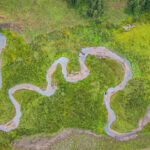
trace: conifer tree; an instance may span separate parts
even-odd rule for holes
[[[87,15],[91,17],[98,17],[102,15],[104,11],[104,0],[67,0],[68,3],[73,6],[82,7],[81,5],[83,5],[87,6]]]
[[[150,0],[128,0],[128,6],[132,13],[135,14],[139,14],[143,11],[150,11]]]

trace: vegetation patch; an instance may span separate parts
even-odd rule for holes
[[[76,11],[68,8],[66,2],[61,0],[35,0],[17,0],[19,1],[11,0],[1,0],[0,3],[0,14],[2,14],[6,16],[6,17],[7,18],[3,19],[0,18],[0,22],[3,23],[13,23],[19,27],[21,28],[24,33],[23,35],[27,41],[30,41],[35,37],[40,34],[49,32],[59,29],[57,28],[61,28],[82,24],[86,24],[88,20],[83,19]]]
[[[131,130],[137,127],[138,120],[143,117],[150,102],[150,41],[150,18],[149,13],[143,13],[140,18],[129,17],[125,22],[119,26],[115,22],[121,22],[122,18],[126,18],[125,9],[126,1],[115,1],[104,4],[104,9],[106,8],[108,12],[104,11],[105,17],[113,20],[118,17],[114,23],[107,23],[102,20],[96,24],[90,22],[88,25],[84,25],[88,22],[80,16],[75,10],[69,9],[64,1],[55,1],[51,0],[41,1],[13,1],[7,0],[5,1],[0,1],[1,8],[0,13],[8,17],[0,20],[0,22],[13,22],[22,28],[25,35],[19,35],[15,32],[5,31],[1,31],[7,38],[7,44],[5,50],[4,48],[1,56],[3,60],[2,67],[2,71],[3,87],[0,92],[0,125],[11,119],[15,114],[15,110],[8,97],[8,90],[15,85],[23,83],[30,83],[42,88],[46,88],[46,82],[45,78],[47,70],[55,60],[63,56],[70,59],[67,69],[70,73],[75,72],[80,70],[78,59],[78,55],[82,47],[95,46],[105,46],[114,51],[123,57],[127,58],[131,63],[134,75],[132,80],[128,84],[125,90],[119,92],[114,95],[111,100],[111,105],[117,116],[117,120],[113,125],[113,129],[123,132]],[[60,65],[57,69],[53,76],[53,82],[58,87],[56,93],[50,97],[45,97],[31,91],[22,90],[15,93],[15,97],[21,105],[22,117],[19,127],[15,130],[8,133],[0,132],[0,149],[11,149],[10,143],[15,139],[28,135],[28,136],[42,133],[44,134],[57,132],[65,128],[78,128],[87,129],[99,134],[105,134],[104,130],[107,120],[107,113],[103,101],[104,91],[111,87],[115,86],[122,81],[124,72],[121,65],[110,59],[99,59],[93,56],[89,56],[86,62],[88,67],[91,71],[90,75],[85,79],[74,84],[66,82],[62,75]],[[115,150],[117,146],[121,149],[127,149],[126,143],[119,143],[109,138],[100,145],[111,150],[113,145]],[[143,142],[146,149],[149,145],[149,136],[141,136],[139,139],[131,141],[128,145],[138,145],[133,149],[138,149],[143,146],[139,145]],[[136,27],[124,32],[123,25],[127,23],[134,23]],[[147,125],[142,132],[147,133],[150,131],[149,125]],[[28,38],[31,42],[27,44],[22,37]],[[80,142],[83,137],[79,136],[74,140]],[[93,5],[91,12],[97,15],[95,11],[95,5]],[[117,8],[121,11],[122,15],[118,15]],[[87,9],[88,5],[82,4],[83,8]],[[106,6],[113,5],[112,9]],[[96,145],[100,146],[98,141]],[[108,142],[114,143],[109,145]],[[101,14],[97,14],[102,18]],[[93,140],[89,138],[87,141]],[[111,17],[111,11],[113,15]],[[99,2],[95,0],[94,2]]]
[[[149,76],[150,72],[150,67],[149,69],[150,63],[150,52],[150,31],[150,25],[148,24],[144,24],[142,25],[138,24],[137,23],[136,28],[134,28],[129,31],[117,31],[115,34],[113,43],[111,45],[121,54],[128,58],[132,65],[133,73],[134,74],[133,78],[129,83],[125,90],[119,92],[112,97],[112,108],[117,111],[115,111],[117,115],[117,120],[114,124],[114,129],[120,129],[118,130],[123,132],[128,131],[136,127],[138,120],[143,117],[146,112],[147,108],[150,103],[150,92],[149,90],[150,80]]]
[[[88,129],[97,133],[104,133],[104,127],[107,121],[107,113],[104,105],[103,104],[103,94],[109,87],[116,86],[122,79],[124,73],[120,64],[112,60],[106,59],[99,59],[93,56],[89,56],[86,62],[91,72],[88,78],[73,84],[66,82],[62,75],[60,66],[54,74],[53,79],[54,84],[58,87],[56,93],[50,97],[45,97],[35,92],[23,90],[17,91],[14,95],[20,104],[22,113],[21,121],[17,129],[8,133],[1,134],[3,137],[5,134],[10,141],[20,136],[37,134],[38,133],[53,133],[63,128],[77,128]],[[25,43],[22,38],[15,33],[7,32],[3,32],[8,39],[6,48],[3,51],[3,62],[2,69],[3,85],[2,94],[7,98],[1,105],[3,111],[1,115],[1,123],[5,122],[13,117],[15,113],[15,110],[7,108],[13,107],[7,96],[8,89],[20,83],[30,83],[43,88],[47,87],[45,78],[46,74],[46,70],[50,67],[53,62],[61,56],[71,58],[68,70],[73,71],[80,70],[78,62],[78,55],[82,45],[83,47],[88,46],[89,43],[93,45],[100,45],[99,40],[101,33],[93,31],[94,28],[96,31],[100,28],[95,26],[84,27],[78,26],[78,27],[44,35],[40,36],[36,39],[30,45]],[[1,144],[5,145],[5,142],[1,140]],[[78,37],[80,31],[80,40]],[[6,117],[6,111],[8,115]]]

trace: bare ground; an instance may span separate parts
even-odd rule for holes
[[[56,143],[57,142],[61,140],[63,140],[68,137],[70,137],[74,135],[78,135],[83,134],[89,135],[96,138],[101,138],[102,136],[103,135],[98,135],[88,130],[76,129],[75,129],[70,128],[66,129],[59,133],[50,137],[44,137],[31,139],[29,138],[24,138],[14,141],[12,144],[13,147],[18,149],[25,150],[45,150],[49,147]]]

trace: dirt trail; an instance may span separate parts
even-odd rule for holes
[[[65,139],[68,137],[70,137],[74,135],[77,135],[84,134],[92,136],[96,138],[100,138],[103,136],[99,135],[98,135],[88,130],[75,129],[69,128],[67,129],[66,129],[57,134],[53,135],[50,137],[43,137],[35,138],[31,139],[26,137],[27,138],[20,139],[13,142],[12,145],[15,148],[23,149],[40,150],[44,150],[51,146],[57,142]]]
[[[22,29],[18,26],[12,23],[0,23],[0,29],[14,30],[18,31],[19,33],[23,33]]]
[[[110,102],[110,100],[111,96],[120,90],[123,90],[128,82],[132,77],[132,69],[129,61],[124,58],[123,58],[111,51],[104,47],[88,47],[82,49],[79,55],[79,61],[81,70],[75,75],[67,73],[67,65],[69,61],[69,59],[65,57],[62,57],[55,61],[47,71],[46,77],[47,85],[47,89],[43,90],[31,84],[23,84],[17,85],[8,90],[8,94],[10,99],[16,110],[16,116],[11,120],[5,124],[1,125],[0,126],[0,130],[7,132],[8,132],[17,128],[19,124],[20,120],[21,114],[20,106],[16,100],[13,96],[14,92],[18,90],[22,90],[22,89],[35,91],[45,96],[49,96],[53,95],[56,91],[57,87],[52,85],[51,81],[51,77],[53,73],[54,73],[59,63],[62,67],[62,73],[67,82],[76,82],[84,79],[89,75],[90,71],[87,67],[85,63],[86,58],[90,55],[92,55],[96,56],[100,58],[109,58],[114,60],[120,63],[122,66],[124,70],[124,78],[122,82],[120,84],[113,88],[109,88],[104,94],[104,103],[106,107],[108,114],[108,121],[105,127],[105,130],[108,135],[112,137],[116,137],[119,140],[128,140],[136,137],[136,132],[141,131],[145,125],[149,122],[150,118],[150,107],[149,105],[148,110],[144,118],[140,120],[137,128],[129,132],[125,133],[120,133],[111,129],[111,125],[115,122],[116,118],[115,112],[111,109]],[[4,48],[5,44],[6,44],[6,40],[1,41],[3,42],[0,41],[1,42],[3,46],[1,49]],[[2,37],[1,33],[0,37]],[[1,83],[2,81],[0,77]]]

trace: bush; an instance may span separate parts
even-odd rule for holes
[[[67,1],[69,5],[80,8],[81,9],[81,13],[84,14],[86,13],[87,16],[94,18],[96,18],[102,15],[104,11],[104,0],[65,0]]]
[[[150,11],[150,0],[128,0],[128,5],[129,9],[132,13],[136,15],[139,14],[144,11]]]

